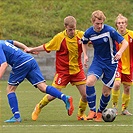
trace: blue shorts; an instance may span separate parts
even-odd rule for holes
[[[32,85],[36,85],[41,82],[44,82],[45,80],[36,61],[34,60],[36,59],[33,59],[28,62],[17,68],[14,68],[13,66],[11,73],[10,71],[9,81],[8,79],[8,84],[15,86],[17,86],[26,78]]]
[[[113,64],[106,63],[97,61],[98,60],[93,60],[91,65],[88,70],[87,77],[88,75],[92,75],[92,74],[96,76],[98,78],[96,79],[101,79],[104,84],[110,88],[112,88],[114,83],[116,73],[117,67],[117,63]]]

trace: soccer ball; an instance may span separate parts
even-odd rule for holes
[[[102,113],[102,117],[105,122],[113,122],[114,121],[116,117],[116,113],[115,109],[109,108],[107,108],[103,110]]]

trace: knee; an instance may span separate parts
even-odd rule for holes
[[[86,85],[89,86],[94,86],[95,84],[95,80],[90,78],[88,78],[86,82]]]
[[[7,93],[8,94],[14,92],[15,92],[15,91],[17,87],[18,86],[14,86],[8,85],[6,89]]]
[[[130,86],[124,86],[124,92],[125,94],[129,94],[130,92]]]
[[[116,90],[119,90],[120,86],[121,83],[117,81],[114,83],[114,88],[112,89]]]
[[[102,94],[106,97],[107,97],[111,94],[110,93],[106,93],[108,92]]]
[[[102,92],[102,94],[106,97],[108,97],[111,93],[111,89],[109,87],[109,89]]]

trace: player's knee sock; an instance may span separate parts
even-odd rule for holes
[[[120,94],[120,90],[121,89],[117,90],[112,89],[112,106],[117,108],[118,106],[118,101]]]
[[[124,94],[123,92],[122,97],[122,111],[128,107],[130,99],[130,95]]]
[[[48,95],[47,93],[39,103],[39,108],[41,109],[45,106],[50,102],[48,99]]]
[[[88,104],[90,108],[90,110],[94,111],[95,113],[96,111],[96,95],[94,86],[88,87],[90,86],[86,86],[86,91]]]
[[[78,116],[82,115],[86,109],[87,106],[87,102],[83,102],[82,99],[80,99],[79,104],[78,112]]]
[[[14,116],[16,119],[20,117],[20,115],[18,107],[18,103],[16,95],[13,91],[11,94],[10,92],[7,96],[8,100],[11,110],[14,115]]]
[[[52,86],[47,86],[46,89],[46,93],[49,94],[54,97],[61,99],[65,102],[66,102],[66,95],[61,92],[57,89]]]
[[[100,101],[100,108],[99,106],[98,112],[102,112],[106,107],[107,106],[110,99],[110,95],[107,97],[106,97],[102,94]]]

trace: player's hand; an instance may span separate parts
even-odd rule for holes
[[[121,57],[122,54],[119,52],[117,52],[114,58],[115,61],[118,61]]]
[[[24,52],[29,53],[30,53],[30,49],[32,49],[28,47],[24,49]]]
[[[84,56],[84,65],[87,69],[88,65],[88,62],[87,64],[88,60],[88,56]]]
[[[32,48],[26,47],[28,48],[24,49],[24,52],[34,54],[38,55],[40,53],[36,51],[32,51]]]

